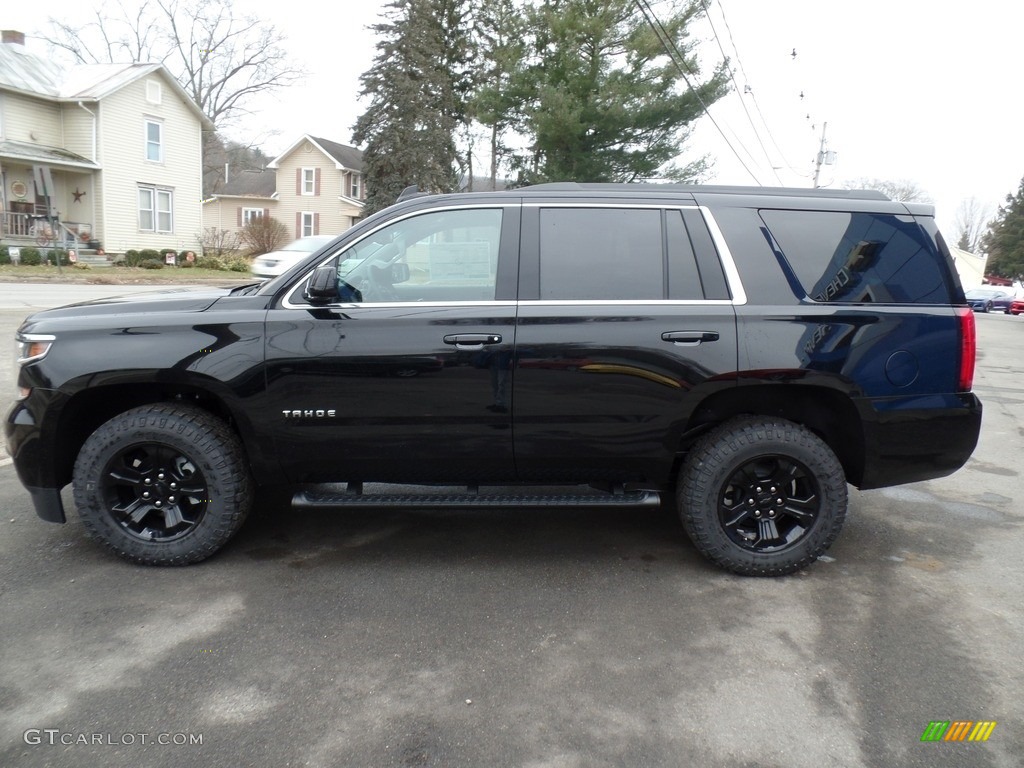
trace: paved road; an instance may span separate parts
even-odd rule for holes
[[[901,767],[1011,768],[1024,752],[1024,632],[1021,456],[1024,442],[1024,317],[979,316],[981,354],[976,387],[986,406],[981,444],[967,468],[949,478],[882,491],[853,492],[849,521],[828,559],[789,579],[757,580],[729,576],[703,563],[669,512],[506,511],[291,513],[269,499],[226,550],[207,563],[183,569],[136,568],[108,557],[87,539],[76,519],[61,527],[37,521],[9,465],[0,474],[0,766],[441,766],[789,768]],[[920,742],[929,720],[997,720],[987,744]],[[18,314],[2,313],[0,333],[11,336]],[[167,741],[202,740],[201,744],[159,745],[162,733]]]

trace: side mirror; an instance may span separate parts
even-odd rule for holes
[[[306,300],[313,304],[325,304],[338,299],[337,280],[337,268],[332,264],[318,266],[307,284],[304,295]]]

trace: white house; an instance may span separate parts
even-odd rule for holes
[[[42,224],[63,239],[101,246],[110,254],[145,248],[197,249],[202,229],[202,132],[214,126],[161,64],[128,64],[60,66],[25,49],[23,33],[3,30],[0,55],[0,244],[33,245]]]

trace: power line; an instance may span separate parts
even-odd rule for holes
[[[688,87],[701,106],[705,114],[719,132],[725,142],[743,167],[760,187],[761,182],[744,161],[726,135],[722,128],[710,113],[708,106],[688,78],[687,74],[696,78],[695,74],[689,68],[684,55],[669,35],[646,0],[634,0],[635,3],[682,77]]]
[[[705,0],[701,0],[702,7],[723,58],[723,62],[727,69],[744,112],[772,172],[779,184],[783,184],[782,180],[777,172],[772,159],[765,145],[748,109],[742,94],[746,91],[741,91],[733,68],[729,66],[729,59],[710,14],[709,9]],[[737,52],[737,62],[739,62],[738,50]],[[732,44],[735,50],[735,43]]]

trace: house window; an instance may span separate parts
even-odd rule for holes
[[[163,162],[163,151],[162,123],[150,120],[146,120],[145,127],[146,153],[146,159],[155,162]]]
[[[354,199],[360,199],[360,177],[356,174],[351,174],[351,197]]]
[[[173,232],[173,194],[172,190],[153,187],[139,187],[139,230],[145,232],[169,233]]]
[[[161,104],[162,96],[162,88],[160,82],[153,80],[148,80],[146,83],[146,99],[148,103],[157,105]]]
[[[242,225],[244,226],[255,220],[263,217],[264,213],[264,209],[260,208],[242,208]]]
[[[315,168],[301,168],[301,195],[306,196],[311,196],[315,195],[316,191],[315,177],[316,177]]]
[[[300,215],[299,237],[305,237],[312,236],[319,233],[315,232],[316,216],[314,212],[302,212]]]

